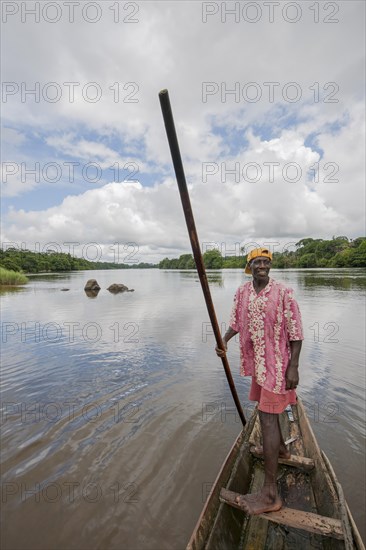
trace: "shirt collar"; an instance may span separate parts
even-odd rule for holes
[[[254,287],[254,280],[251,281],[251,290],[254,294],[256,297],[263,296],[263,295],[268,293],[271,288],[273,283],[273,279],[270,277],[267,285],[257,294]]]

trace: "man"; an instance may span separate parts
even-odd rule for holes
[[[298,365],[303,336],[301,317],[298,305],[293,296],[292,289],[288,288],[269,277],[272,255],[267,248],[255,248],[248,255],[245,273],[252,275],[252,280],[240,286],[236,292],[228,330],[223,338],[225,350],[216,349],[217,355],[221,357],[226,353],[228,341],[238,333],[240,337],[241,375],[252,375],[252,382],[249,396],[250,400],[257,401],[262,432],[263,446],[257,452],[263,452],[265,476],[263,487],[259,493],[244,495],[241,499],[241,504],[249,515],[279,510],[283,506],[277,490],[276,477],[279,457],[289,458],[290,454],[285,445],[279,423],[279,414],[284,411],[287,405],[296,403],[296,389],[299,382]]]

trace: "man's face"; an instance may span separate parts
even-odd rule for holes
[[[271,261],[269,258],[265,257],[257,257],[250,262],[250,268],[252,272],[253,277],[258,278],[264,278],[268,277],[271,265]]]

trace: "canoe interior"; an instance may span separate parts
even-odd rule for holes
[[[315,467],[309,472],[297,467],[279,464],[278,475],[278,488],[285,507],[314,513],[339,520],[345,520],[349,528],[349,540],[339,540],[299,529],[277,524],[257,516],[247,516],[242,511],[220,502],[219,495],[222,487],[241,494],[258,491],[262,485],[264,477],[263,460],[254,457],[250,451],[250,446],[261,444],[261,433],[258,414],[256,410],[247,425],[237,439],[217,477],[213,490],[207,501],[186,550],[226,550],[241,549],[250,550],[267,549],[276,550],[323,549],[328,550],[348,549],[365,550],[356,528],[347,508],[340,506],[337,484],[334,473],[326,465],[307,418],[301,400],[292,409],[294,421],[290,421],[286,412],[280,415],[281,428],[285,440],[294,436],[298,437],[289,447],[291,454],[314,459]],[[342,509],[347,511],[342,516]]]

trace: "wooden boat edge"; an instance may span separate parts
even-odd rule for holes
[[[365,546],[362,539],[355,522],[348,505],[347,501],[345,501],[345,505],[349,519],[351,526],[354,541],[356,545],[357,550],[365,550]]]
[[[238,435],[222,464],[213,484],[212,490],[204,505],[194,528],[193,532],[187,545],[186,550],[196,550],[202,546],[196,544],[200,541],[198,540],[206,540],[209,533],[209,525],[205,525],[204,523],[208,510],[213,509],[218,510],[220,505],[220,499],[219,497],[221,488],[228,480],[230,476],[238,454],[246,437],[249,436],[253,428],[257,415],[257,408],[256,408],[244,428]]]
[[[338,494],[341,492],[341,494],[339,495],[341,503],[343,504],[349,525],[347,526],[350,530],[354,545],[359,550],[365,550],[365,547],[363,543],[362,539],[350,510],[348,504],[343,495],[343,490],[341,485],[338,480],[331,463],[328,458],[324,451],[321,451],[323,460],[328,471],[331,479],[335,487]]]
[[[338,487],[341,487],[330,461],[329,460],[323,450],[320,448],[311,425],[309,420],[302,400],[298,397],[297,404],[299,415],[299,424],[303,422],[315,447],[319,453],[322,466],[329,477],[335,493],[340,501],[342,500],[341,495],[339,495]],[[354,546],[358,550],[365,550],[365,547],[349,507],[346,501],[343,502],[346,510],[346,514],[350,525]]]

